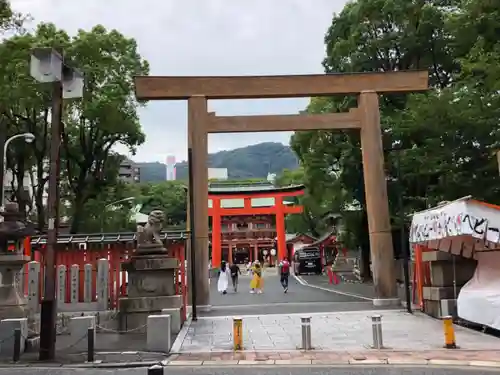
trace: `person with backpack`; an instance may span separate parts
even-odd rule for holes
[[[284,293],[287,293],[288,289],[288,283],[290,272],[290,263],[286,257],[279,263],[280,277],[280,282],[284,290]]]

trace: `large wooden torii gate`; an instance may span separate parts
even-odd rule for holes
[[[208,133],[323,130],[340,129],[360,129],[370,244],[375,288],[379,304],[396,299],[397,295],[394,267],[394,258],[384,166],[384,159],[381,132],[378,94],[428,90],[428,73],[424,71],[399,72],[335,74],[322,75],[280,76],[168,77],[139,76],[135,78],[136,97],[141,100],[188,100],[188,147],[192,148],[193,176],[193,203],[194,217],[190,219],[196,227],[196,243],[197,259],[196,269],[197,303],[199,307],[209,306],[208,263],[208,190],[207,141]],[[242,99],[308,97],[329,95],[358,95],[358,107],[346,113],[312,115],[216,116],[207,112],[207,99]]]

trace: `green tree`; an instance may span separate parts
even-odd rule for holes
[[[4,32],[17,31],[21,31],[24,23],[29,17],[18,12],[13,11],[9,0],[0,0],[0,37]]]
[[[0,47],[0,120],[10,134],[28,131],[36,136],[34,147],[27,147],[21,142],[17,142],[9,147],[8,165],[16,175],[17,199],[21,206],[27,205],[22,196],[22,178],[27,170],[33,170],[35,183],[34,194],[39,229],[44,228],[44,216],[43,197],[45,193],[49,137],[50,101],[50,87],[36,83],[29,75],[30,53],[33,47],[51,47],[64,52],[66,59],[80,68],[85,75],[86,85],[83,100],[65,102],[64,120],[62,180],[63,190],[68,193],[62,196],[71,202],[72,231],[76,232],[85,219],[85,203],[98,198],[99,194],[117,183],[118,168],[121,157],[110,150],[117,144],[125,144],[132,151],[144,141],[137,114],[139,104],[135,99],[133,91],[133,76],[137,74],[148,74],[148,64],[138,54],[135,40],[125,37],[115,30],[109,31],[98,25],[90,31],[79,31],[78,35],[72,38],[52,24],[41,23],[33,34],[20,34],[3,41]]]
[[[133,153],[137,146],[144,142],[144,135],[141,130],[137,112],[140,105],[134,96],[133,76],[138,75],[148,75],[150,65],[137,53],[137,45],[134,39],[127,38],[115,30],[108,31],[103,26],[97,26],[89,31],[80,30],[65,50],[66,56],[85,74],[85,90],[83,100],[71,103],[66,110],[66,126],[63,138],[64,147],[65,171],[71,193],[68,197],[71,201],[73,210],[71,232],[77,232],[81,223],[84,219],[85,205],[89,200],[97,198],[100,191],[117,183],[117,171],[121,158],[110,150],[117,144],[127,145]]]
[[[138,201],[142,203],[142,207],[141,212],[148,214],[154,209],[159,209],[163,210],[166,216],[166,227],[175,228],[185,228],[187,215],[187,192],[186,187],[182,182],[176,181],[166,181],[159,183],[151,183],[141,184],[138,186],[139,194]]]
[[[416,95],[386,95],[381,98],[381,115],[391,216],[396,225],[398,215],[397,196],[400,192],[397,179],[396,152],[399,152],[405,213],[423,209],[444,199],[449,200],[470,194],[486,200],[496,201],[498,194],[498,172],[492,152],[498,145],[498,68],[499,54],[495,34],[499,29],[498,9],[487,1],[446,1],[359,0],[348,3],[342,12],[335,16],[325,38],[327,56],[324,61],[325,72],[353,72],[428,69],[432,92]],[[333,176],[346,193],[345,199],[365,205],[359,134],[346,131],[296,133],[292,139],[292,147],[299,157],[307,176],[317,181],[315,195],[327,199]],[[317,113],[343,111],[356,105],[355,97],[313,98],[308,108],[308,112]],[[362,238],[367,233],[366,216],[346,219],[348,232],[356,234],[358,244],[366,247],[367,243]],[[404,150],[392,151],[396,146]]]
[[[48,24],[41,24],[33,34],[20,34],[4,40],[0,45],[0,120],[2,131],[6,131],[6,137],[19,133],[28,132],[35,134],[35,142],[28,146],[20,140],[13,143],[9,146],[7,157],[7,168],[12,170],[14,177],[13,183],[14,193],[14,198],[19,204],[22,211],[27,206],[35,209],[38,229],[42,230],[45,225],[44,197],[46,190],[47,174],[46,176],[50,123],[50,87],[39,84],[30,76],[29,69],[30,54],[33,47],[38,46],[44,46],[48,43],[60,46],[68,43],[69,37],[63,32]],[[32,179],[32,194],[34,202],[29,201],[24,193],[22,180],[28,171]]]
[[[275,186],[284,186],[304,184],[306,188],[304,194],[297,199],[297,203],[303,206],[303,212],[300,214],[287,215],[286,220],[286,228],[288,233],[308,233],[315,237],[319,237],[325,229],[325,223],[322,219],[328,211],[326,204],[319,199],[317,195],[311,194],[311,189],[314,185],[314,181],[306,180],[305,173],[303,167],[295,170],[289,170],[285,169],[281,174],[276,177]]]
[[[137,226],[133,216],[133,208],[140,203],[140,197],[139,190],[135,184],[130,184],[119,181],[112,186],[108,186],[104,189],[94,198],[89,199],[84,206],[84,212],[83,219],[80,225],[80,232],[84,232],[88,233],[95,232],[122,232],[135,231]],[[72,210],[68,210],[71,216]]]

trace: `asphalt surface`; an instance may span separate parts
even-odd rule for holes
[[[358,297],[339,294],[302,285],[291,275],[289,279],[289,289],[287,293],[284,292],[278,275],[264,275],[263,294],[250,294],[249,284],[251,280],[249,276],[240,276],[238,291],[233,292],[231,285],[226,295],[220,294],[217,290],[217,279],[212,279],[210,287],[210,302],[212,306],[212,311],[199,313],[203,316],[222,316],[236,314],[242,315],[303,313],[364,310],[373,308],[372,302]]]
[[[392,366],[371,366],[355,365],[343,367],[336,367],[326,366],[322,367],[308,366],[286,367],[276,366],[264,367],[252,365],[248,367],[243,366],[225,367],[199,366],[201,367],[178,367],[170,366],[164,369],[164,374],[173,375],[282,375],[467,375],[471,374],[478,375],[487,375],[500,373],[500,369],[490,369],[486,368],[482,369],[467,367],[452,367],[448,368],[428,366],[416,367]],[[117,375],[147,375],[147,368],[131,369],[73,369],[55,368],[51,369],[45,368],[40,369],[34,368],[25,368],[21,369],[11,368],[0,369],[0,375]]]

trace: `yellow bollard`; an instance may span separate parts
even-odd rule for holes
[[[243,337],[242,322],[242,318],[238,317],[234,317],[233,320],[233,337],[234,349],[235,351],[239,350],[243,350]]]
[[[451,349],[455,349],[457,348],[455,338],[455,334],[452,316],[446,316],[441,319],[443,319],[443,323],[444,335],[445,343],[444,348]]]

